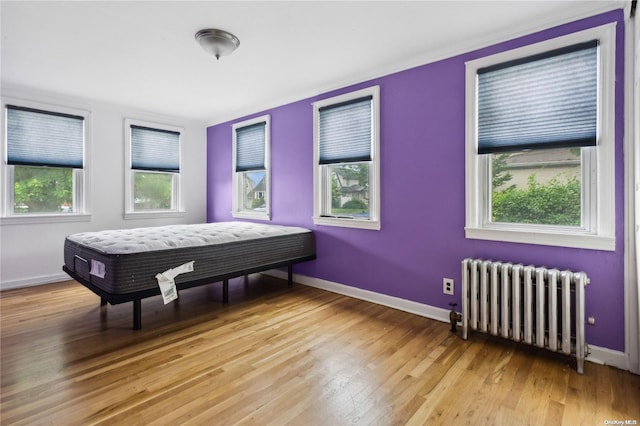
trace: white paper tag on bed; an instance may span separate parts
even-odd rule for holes
[[[178,294],[174,279],[178,275],[184,273],[194,271],[194,261],[191,261],[175,268],[168,270],[156,275],[156,276],[165,305],[178,298]]]
[[[106,272],[105,264],[101,262],[91,259],[91,267],[90,274],[104,279]]]
[[[164,302],[164,304],[167,304],[174,300],[178,298],[177,289],[175,283],[173,279],[167,281],[161,274],[157,274],[156,276]]]

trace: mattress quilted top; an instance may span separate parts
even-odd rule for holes
[[[68,236],[66,240],[95,249],[107,254],[125,254],[185,247],[192,247],[226,243],[285,235],[312,232],[306,228],[244,222],[219,222],[215,223],[182,225],[172,225],[156,227],[138,228],[79,233]]]

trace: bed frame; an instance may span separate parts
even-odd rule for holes
[[[315,259],[315,239],[311,230],[301,227],[233,221],[201,224],[185,224],[79,233],[67,236],[64,246],[64,262],[63,271],[100,297],[102,306],[133,302],[133,329],[141,329],[141,299],[162,294],[158,280],[158,273],[168,268],[195,262],[196,266],[185,274],[179,272],[172,278],[178,290],[219,282],[223,283],[223,303],[229,303],[229,279],[287,266],[289,286],[292,286],[292,268],[294,264]]]
[[[287,267],[288,273],[288,284],[291,288],[293,284],[292,277],[293,273],[292,270],[293,264],[306,261],[313,260],[317,257],[314,254],[258,267],[240,270],[208,278],[189,281],[179,277],[175,278],[176,284],[176,289],[181,290],[222,281],[223,283],[223,303],[228,303],[229,299],[229,279],[230,279],[277,268]],[[141,320],[142,316],[141,309],[141,300],[143,299],[161,294],[159,287],[156,287],[131,293],[117,294],[109,293],[93,284],[88,280],[71,270],[66,265],[61,269],[74,279],[92,291],[101,298],[101,307],[108,303],[112,305],[129,302],[133,302],[133,330],[141,329]]]

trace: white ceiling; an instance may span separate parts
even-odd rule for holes
[[[18,87],[113,103],[160,114],[199,120],[213,124],[322,93],[337,88],[433,61],[555,25],[623,6],[623,0],[574,1],[194,1],[1,1],[1,75],[3,87]],[[194,39],[194,34],[202,28],[220,28],[234,33],[242,42],[236,52],[217,61],[202,50]]]

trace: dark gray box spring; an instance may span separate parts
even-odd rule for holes
[[[81,233],[67,236],[64,246],[64,261],[66,269],[108,293],[116,295],[138,292],[159,287],[155,275],[194,260],[194,271],[176,276],[176,284],[235,274],[248,270],[258,270],[263,266],[307,260],[315,256],[315,242],[313,233],[306,228],[239,222],[220,222],[216,223],[189,225],[175,225],[159,227]]]

